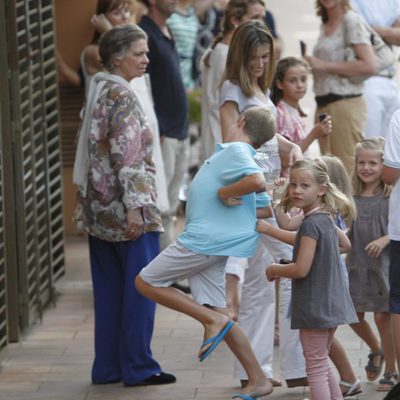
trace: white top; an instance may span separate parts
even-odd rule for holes
[[[201,141],[201,162],[208,158],[214,153],[216,144],[222,142],[219,108],[219,89],[221,84],[226,62],[229,46],[223,43],[218,43],[214,49],[208,49],[203,56],[200,65],[201,69],[202,97]],[[209,53],[209,67],[204,64],[204,59]]]
[[[391,120],[388,133],[386,139],[384,153],[384,165],[396,169],[400,169],[400,110],[396,111]],[[400,241],[400,177],[394,184],[390,197],[389,210],[389,222],[388,233],[391,240]]]
[[[254,95],[250,97],[247,97],[239,86],[228,80],[222,84],[220,91],[220,100],[219,105],[221,108],[223,104],[228,101],[236,102],[240,114],[248,108],[258,106],[263,107],[267,107],[272,113],[276,119],[277,114],[276,109],[269,96],[269,89],[264,94],[264,99]]]
[[[354,10],[362,16],[370,25],[374,25],[388,27],[392,26],[400,17],[400,0],[351,0],[351,4]]]
[[[324,25],[321,24],[319,37],[313,51],[313,55],[325,61],[336,62],[341,62],[346,60],[346,41],[352,44],[366,44],[371,45],[370,36],[360,16],[352,10],[346,12],[342,22],[332,34],[328,36],[325,33]],[[347,77],[322,71],[313,71],[314,83],[314,91],[317,96],[323,96],[331,93],[339,95],[353,95],[362,94],[363,88],[363,83],[356,84],[350,81]]]
[[[134,78],[130,83],[138,99],[143,110],[144,115],[147,117],[148,123],[153,136],[153,159],[155,164],[156,172],[155,177],[157,193],[157,205],[161,212],[166,212],[169,208],[169,204],[165,171],[161,150],[159,127],[154,108],[153,97],[152,99],[150,79],[147,73],[141,77]]]

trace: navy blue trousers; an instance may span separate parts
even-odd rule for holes
[[[89,245],[91,269],[93,285],[95,321],[95,357],[92,369],[92,383],[106,383],[122,381],[125,385],[131,385],[139,382],[161,371],[159,364],[153,359],[150,347],[154,323],[155,303],[141,295],[136,289],[134,282],[135,278],[139,273],[159,252],[159,232],[144,233],[140,238],[134,241],[110,242],[89,236]]]

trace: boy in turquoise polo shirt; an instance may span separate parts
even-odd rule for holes
[[[265,192],[265,180],[262,172],[253,159],[257,148],[274,136],[276,130],[275,119],[268,109],[260,107],[254,107],[245,111],[231,128],[234,141],[218,145],[215,152],[202,166],[192,182],[187,203],[185,228],[176,241],[167,248],[140,272],[135,282],[138,290],[145,296],[163,305],[191,316],[203,324],[205,330],[203,343],[199,352],[199,358],[201,362],[224,340],[242,364],[248,375],[249,383],[238,397],[249,399],[267,395],[272,392],[272,385],[263,372],[254,355],[246,336],[239,327],[227,318],[225,296],[225,264],[228,256],[247,257],[253,256],[258,245],[259,235],[256,231],[256,192],[258,208],[264,202],[268,206],[268,198]],[[188,279],[193,299],[170,287],[176,280]]]

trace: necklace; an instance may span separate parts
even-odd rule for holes
[[[320,206],[318,206],[314,208],[313,209],[306,213],[304,213],[304,216],[307,216],[311,214],[315,213],[320,210],[322,210],[322,207]]]

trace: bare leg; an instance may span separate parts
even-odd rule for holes
[[[382,363],[382,356],[377,354],[379,353],[382,352],[381,345],[378,339],[375,334],[372,330],[369,324],[364,318],[364,313],[357,313],[359,321],[358,323],[352,324],[350,326],[361,339],[368,345],[372,352],[376,354],[373,358],[372,362],[375,367],[379,367]],[[367,370],[367,376],[369,380],[373,380],[378,377],[379,373]]]
[[[239,277],[233,274],[228,273],[225,275],[226,279],[226,284],[225,288],[226,292],[226,297],[228,312],[231,317],[234,321],[238,320],[240,304],[239,295],[239,290],[238,286],[239,284]]]
[[[340,380],[344,381],[348,383],[353,384],[357,379],[354,372],[346,353],[342,345],[338,339],[334,336],[332,341],[331,346],[329,353],[329,356],[334,364],[338,371],[340,376]]]
[[[391,314],[392,335],[394,342],[394,344],[396,356],[398,371],[400,371],[400,314]]]
[[[392,334],[390,317],[390,313],[380,312],[374,313],[375,322],[377,326],[380,335],[382,346],[383,351],[385,356],[385,372],[395,372],[396,370],[395,359],[393,338]]]
[[[207,339],[218,334],[228,322],[228,317],[219,311],[222,309],[215,311],[199,304],[192,299],[176,289],[169,287],[165,288],[153,287],[142,280],[138,275],[135,281],[136,287],[141,294],[160,304],[190,316],[199,321],[203,326],[205,330],[204,339]],[[242,364],[249,378],[249,382],[243,392],[246,393],[254,393],[255,397],[264,396],[272,392],[272,386],[270,382],[266,377],[256,359],[246,336],[240,328],[235,324],[224,338],[226,342],[232,351]]]
[[[364,313],[356,313],[359,319],[359,323],[351,324],[350,326],[359,337],[368,345],[372,352],[378,352],[382,349],[379,341],[369,324],[364,318]]]

